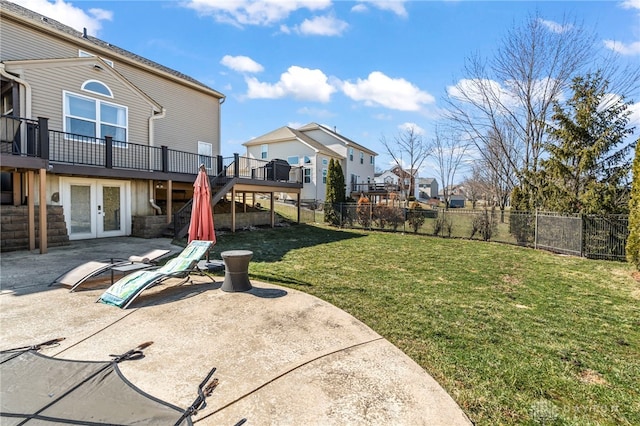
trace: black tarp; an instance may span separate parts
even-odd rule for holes
[[[105,362],[67,360],[45,356],[32,349],[17,351],[0,352],[0,424],[10,426],[23,424],[32,425],[62,424],[93,425],[193,425],[187,411],[160,400],[140,390],[125,378],[118,367],[118,362],[127,359],[136,359],[131,354],[141,357],[141,352],[133,351]]]

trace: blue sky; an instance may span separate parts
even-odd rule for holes
[[[622,62],[640,63],[640,0],[614,1],[378,1],[276,0],[255,2],[251,0],[117,1],[12,0],[17,3],[78,29],[87,28],[88,32],[110,43],[192,76],[228,96],[222,107],[222,154],[245,153],[242,143],[285,125],[296,127],[313,121],[326,125],[380,154],[376,163],[379,169],[389,169],[390,159],[380,141],[383,136],[389,140],[411,124],[429,139],[443,109],[447,87],[454,86],[463,76],[464,59],[475,53],[490,57],[508,29],[537,13],[552,32],[567,18],[578,21],[596,34],[603,51],[616,50]],[[640,125],[640,100],[634,107],[634,124]],[[428,166],[419,174],[424,177],[437,175]]]

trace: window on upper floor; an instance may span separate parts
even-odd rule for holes
[[[375,158],[372,154],[370,157],[370,164],[372,165],[376,164],[375,163],[374,157]]]
[[[360,152],[360,164],[364,164],[364,153],[362,152]]]
[[[123,143],[127,141],[128,127],[128,111],[127,107],[82,95],[66,92],[63,92],[64,126],[64,132],[96,139],[102,139],[108,136],[112,137],[115,142]]]
[[[82,84],[81,90],[88,92],[101,95],[108,97],[113,98],[113,94],[109,87],[105,84],[99,81],[95,80],[88,80]]]
[[[311,183],[311,177],[312,177],[310,168],[304,168],[304,183]]]
[[[323,168],[322,171],[322,183],[325,184],[326,184],[327,180],[327,176],[328,172],[326,168]]]
[[[354,157],[354,152],[353,148],[349,148],[349,160],[352,161],[353,161]]]
[[[198,141],[198,148],[199,160],[200,164],[204,164],[207,169],[212,170],[212,157],[213,155],[212,144],[206,142]]]
[[[299,157],[297,156],[291,156],[287,158],[287,162],[291,165],[293,166],[297,166],[299,163]]]
[[[261,147],[261,159],[267,159],[268,157],[268,145],[266,144],[262,144]]]
[[[327,166],[329,162],[328,159],[324,158],[322,158],[322,164],[323,166]]]
[[[307,156],[304,156],[303,158],[304,164],[311,164],[311,158]]]

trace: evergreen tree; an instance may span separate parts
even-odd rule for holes
[[[328,166],[327,174],[324,221],[334,225],[339,225],[340,222],[337,210],[337,206],[345,201],[345,181],[339,161],[335,161],[331,159]]]
[[[540,177],[544,184],[541,189],[544,195],[543,206],[551,210],[569,213],[583,213],[602,214],[625,213],[628,208],[628,178],[631,164],[628,155],[634,144],[624,141],[635,129],[627,127],[631,112],[628,108],[629,104],[622,98],[607,93],[608,83],[599,72],[588,76],[574,78],[572,86],[573,95],[567,102],[564,108],[558,103],[554,103],[553,126],[549,132],[550,140],[546,147],[550,157],[541,161]]]
[[[636,141],[635,159],[633,165],[633,179],[629,204],[629,236],[627,241],[626,252],[628,261],[634,265],[640,271],[640,143],[640,139]]]

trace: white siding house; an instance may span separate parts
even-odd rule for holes
[[[301,167],[303,171],[303,187],[300,198],[304,201],[312,201],[323,202],[326,194],[326,179],[329,161],[333,159],[340,162],[347,186],[345,195],[350,196],[353,186],[357,184],[362,184],[374,179],[375,161],[375,152],[325,127],[315,123],[310,123],[298,129],[285,126],[244,143],[248,157],[265,160],[280,159],[285,160],[293,167]]]

